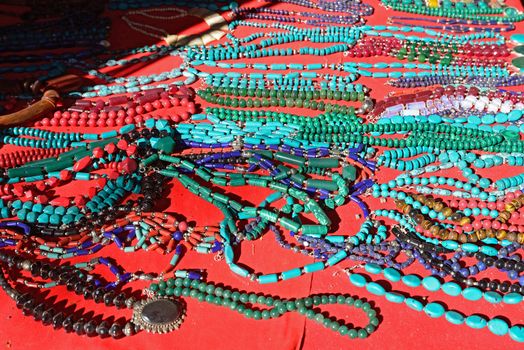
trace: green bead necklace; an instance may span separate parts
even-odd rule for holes
[[[257,320],[265,320],[277,318],[289,312],[297,312],[321,324],[327,328],[351,339],[360,338],[366,338],[375,331],[379,323],[377,311],[367,302],[357,297],[353,297],[340,294],[327,294],[315,295],[302,298],[284,299],[262,294],[245,292],[207,282],[185,278],[174,278],[151,284],[147,290],[153,298],[187,297],[219,306],[226,307],[243,315],[247,318]],[[355,327],[341,320],[330,317],[326,317],[324,312],[319,311],[315,306],[337,304],[350,306],[362,310],[370,320],[365,327]],[[256,307],[252,304],[270,307],[268,308]]]
[[[488,6],[485,2],[481,1],[476,4],[474,3],[464,4],[460,2],[454,3],[450,1],[444,1],[442,7],[430,7],[425,5],[423,1],[419,0],[381,0],[386,7],[399,11],[407,12],[425,16],[433,16],[453,18],[466,19],[499,23],[518,22],[524,20],[524,15],[517,10],[509,7],[501,8],[493,8]]]
[[[357,101],[364,102],[363,106],[368,111],[372,106],[371,100],[367,99],[365,92],[343,92],[327,89],[302,91],[292,90],[282,90],[234,88],[219,88],[209,87],[198,92],[199,96],[208,102],[235,108],[284,107],[294,108],[292,107],[346,114],[354,114],[355,108],[352,106],[341,105],[333,103],[325,103],[324,100],[351,102]],[[228,97],[216,96],[218,95],[224,95]],[[359,110],[364,113],[364,108]]]

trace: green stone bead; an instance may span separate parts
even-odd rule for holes
[[[364,329],[359,329],[358,332],[358,337],[362,339],[364,339],[368,337],[369,336],[368,332]]]
[[[358,334],[357,330],[353,329],[350,329],[347,334],[349,337],[349,338],[353,339],[357,338]]]

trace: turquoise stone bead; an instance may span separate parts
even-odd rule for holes
[[[462,289],[457,283],[453,282],[447,282],[443,284],[442,287],[443,292],[451,296],[457,296],[461,294],[462,290]]]
[[[449,240],[446,240],[442,242],[442,246],[446,248],[451,250],[455,250],[457,249],[459,245],[458,242]]]
[[[509,293],[505,295],[504,294],[503,301],[504,303],[509,304],[516,304],[520,303],[523,299],[523,297],[521,294],[515,293]]]
[[[445,317],[447,321],[455,325],[459,325],[463,323],[464,323],[464,316],[461,314],[459,312],[450,310],[446,312]]]
[[[427,289],[429,291],[436,291],[440,289],[441,285],[440,281],[435,277],[433,276],[428,276],[423,279],[422,282],[423,287]]]
[[[404,284],[410,287],[416,287],[420,286],[421,282],[421,280],[418,276],[414,275],[404,275],[406,276],[402,277],[402,280]]]
[[[524,44],[524,34],[514,34],[512,35],[511,35],[510,39],[515,42],[519,44]]]
[[[53,225],[59,225],[61,220],[60,216],[56,214],[54,214],[49,217],[49,222]]]
[[[258,280],[260,284],[274,283],[278,281],[278,276],[275,274],[270,274],[268,275],[262,275],[258,277]]]
[[[48,224],[49,222],[49,215],[44,213],[42,214],[40,214],[37,219],[37,222],[43,224]]]
[[[410,308],[417,311],[422,311],[424,308],[423,304],[419,301],[415,299],[411,298],[406,298],[404,302]]]
[[[370,273],[375,274],[381,273],[382,269],[379,265],[372,263],[367,263],[365,266],[365,270]]]
[[[388,292],[385,294],[385,298],[389,301],[393,303],[400,303],[404,302],[405,298],[403,295],[396,293],[392,292]]]
[[[363,275],[355,273],[356,274],[351,274],[349,278],[351,283],[358,287],[363,287],[365,286],[367,282],[365,277]]]
[[[488,329],[493,333],[493,334],[501,336],[507,334],[507,333],[509,329],[508,323],[503,320],[499,318],[494,318],[487,322]]]
[[[324,268],[324,263],[319,261],[319,262],[312,263],[304,266],[304,271],[307,273],[311,273],[325,269]]]
[[[399,282],[402,277],[401,273],[397,270],[393,268],[389,268],[384,269],[383,273],[385,277],[389,280],[393,282]]]
[[[499,294],[493,291],[486,291],[488,292],[484,292],[484,299],[490,303],[495,304],[497,304],[501,302],[502,300],[502,296]]]
[[[285,280],[297,277],[301,275],[301,270],[300,268],[296,268],[294,269],[282,272],[281,275],[283,280]]]
[[[511,327],[509,331],[509,334],[512,340],[519,342],[524,342],[524,327],[519,325],[514,325],[516,326]]]
[[[472,316],[468,316],[465,321],[466,325],[474,329],[481,329],[485,327],[486,327],[487,323],[486,319],[478,315],[470,315]]]
[[[477,245],[470,243],[465,243],[463,244],[462,245],[462,249],[467,252],[476,252],[480,249],[479,248]]]
[[[429,303],[424,307],[424,311],[429,317],[434,318],[438,318],[444,315],[445,311],[445,309],[441,304],[437,303]]]
[[[462,291],[462,295],[463,295],[465,299],[472,301],[476,301],[481,299],[482,297],[482,291],[475,287],[468,287],[470,288],[466,288]]]
[[[369,282],[366,286],[367,291],[375,295],[381,296],[385,294],[385,289],[379,284],[375,282]]]

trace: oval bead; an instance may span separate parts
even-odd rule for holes
[[[418,276],[414,275],[404,275],[406,276],[402,277],[402,280],[404,284],[410,287],[416,287],[420,286],[421,282],[421,280]]]
[[[471,243],[463,243],[461,247],[464,251],[469,252],[476,252],[480,249],[479,248],[477,245]]]
[[[504,294],[503,301],[504,303],[509,304],[516,304],[520,303],[523,299],[523,297],[521,294],[515,293],[509,293],[505,295]]]
[[[487,322],[488,329],[493,333],[493,334],[501,336],[507,334],[507,333],[509,329],[508,323],[503,320],[499,318],[494,318]]]
[[[448,249],[452,250],[456,250],[457,249],[459,245],[458,242],[449,240],[446,240],[442,242],[442,246],[443,246]]]
[[[469,288],[465,288],[462,292],[462,296],[463,295],[465,299],[472,301],[476,301],[481,299],[482,297],[482,291],[475,287],[467,287]]]
[[[456,311],[448,311],[447,313],[446,311],[445,317],[447,321],[455,325],[459,325],[463,323],[464,323],[464,316],[458,312]]]
[[[461,294],[462,290],[462,289],[457,283],[453,282],[447,282],[442,285],[442,289],[445,294],[452,296],[457,296]]]
[[[510,39],[515,42],[519,44],[520,44],[524,43],[524,34],[515,34],[511,35]]]
[[[466,325],[474,329],[481,329],[485,327],[486,327],[487,323],[486,319],[478,315],[470,315],[472,316],[468,316],[465,320]]]
[[[512,327],[511,327],[509,331],[509,334],[512,340],[519,342],[524,342],[524,327],[522,326],[516,325]]]
[[[367,263],[365,266],[365,270],[370,273],[375,274],[381,273],[382,269],[379,265],[372,263]]]
[[[436,277],[432,276],[428,276],[423,279],[422,282],[423,287],[427,289],[429,291],[437,291],[440,289],[441,285],[441,283]]]
[[[429,303],[424,307],[424,311],[429,317],[434,318],[438,318],[444,315],[445,311],[445,309],[441,304],[437,303]]]
[[[393,282],[398,282],[402,278],[401,273],[397,270],[393,268],[389,268],[384,269],[383,273],[385,277],[389,280]]]
[[[396,293],[392,292],[388,292],[385,294],[385,298],[389,301],[393,303],[400,303],[404,302],[405,298],[403,295]]]
[[[352,274],[351,274],[349,278],[351,283],[358,287],[363,287],[365,286],[367,282],[365,277],[363,275],[356,273]]]
[[[379,284],[375,282],[369,282],[366,286],[367,291],[375,295],[381,296],[385,294],[385,289]]]
[[[490,303],[495,304],[497,304],[501,302],[502,300],[502,296],[499,294],[493,291],[486,291],[488,292],[484,292],[484,299]]]
[[[424,307],[422,303],[419,301],[415,299],[411,298],[406,298],[404,302],[410,308],[416,311],[422,311]]]

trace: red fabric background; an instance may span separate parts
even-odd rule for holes
[[[166,335],[153,335],[143,332],[130,338],[118,340],[81,337],[52,329],[23,316],[12,301],[0,292],[0,346],[7,349],[23,349],[50,348],[59,350],[75,348],[86,349],[229,349],[423,349],[427,350],[447,348],[464,349],[522,349],[522,345],[514,342],[508,336],[498,337],[485,330],[474,330],[466,326],[453,326],[443,318],[433,320],[402,305],[392,304],[351,285],[339,270],[355,263],[347,262],[325,271],[266,286],[251,282],[231,274],[224,261],[215,261],[212,255],[202,255],[192,252],[184,257],[177,267],[181,269],[206,268],[208,280],[250,292],[261,292],[285,298],[300,297],[315,293],[344,293],[369,298],[381,314],[381,322],[376,333],[366,340],[349,340],[296,313],[289,313],[276,320],[258,321],[248,319],[228,309],[187,299],[187,318],[179,330]],[[270,232],[256,242],[243,242],[239,261],[261,273],[268,273],[282,271],[312,262],[309,258],[280,249]],[[485,301],[469,302],[461,298],[448,297],[442,293],[428,293],[422,287],[410,290],[394,284],[393,289],[420,295],[427,295],[429,301],[439,300],[467,315],[477,313],[492,317],[502,315],[510,319],[512,324],[524,322],[522,304],[509,307],[502,305],[493,306]],[[161,209],[180,214],[199,225],[215,225],[222,219],[219,211],[211,205],[186,191],[175,182],[169,192],[169,206]],[[100,255],[113,257],[129,271],[160,271],[167,265],[171,257],[142,252],[129,255],[110,247],[102,250]],[[114,48],[138,46],[154,42],[151,38],[129,30],[120,18],[121,12],[110,12],[113,22],[110,40]],[[49,292],[59,300],[67,300],[68,307],[75,304],[85,310],[93,310],[92,314],[105,319],[113,316],[129,318],[130,312],[104,308],[83,299],[59,287]],[[356,232],[362,220],[355,217],[359,207],[350,203],[336,210],[341,221],[337,233],[350,234]],[[146,66],[118,71],[118,75],[141,75],[169,70],[179,64],[178,58],[168,57]],[[324,309],[356,325],[364,325],[365,317],[354,309],[334,306]],[[191,33],[205,29],[205,25],[192,19],[171,23],[154,23],[173,32],[184,27],[184,32]],[[362,78],[357,82],[372,87],[372,98],[379,99],[394,89],[384,84],[385,80],[374,80]],[[287,62],[341,62],[344,58],[341,54],[328,57],[287,57],[278,59]],[[375,14],[367,19],[369,24],[383,24],[393,12],[387,11],[375,0],[368,0],[375,8]],[[260,202],[269,192],[255,191],[246,187],[233,192],[254,203]],[[381,182],[391,179],[395,173],[380,171],[376,178]],[[374,209],[382,208],[383,204],[369,197],[365,200]],[[135,291],[147,285],[136,283],[131,286]],[[237,30],[240,36],[250,32],[246,28]],[[81,189],[68,188],[63,190],[71,193]],[[518,0],[511,0],[507,3],[517,6]],[[522,32],[524,25],[519,23],[517,32]],[[372,58],[369,62],[388,61]],[[260,2],[252,2],[253,6],[261,6]],[[284,4],[274,8],[286,8]],[[415,267],[412,271],[423,272]]]

